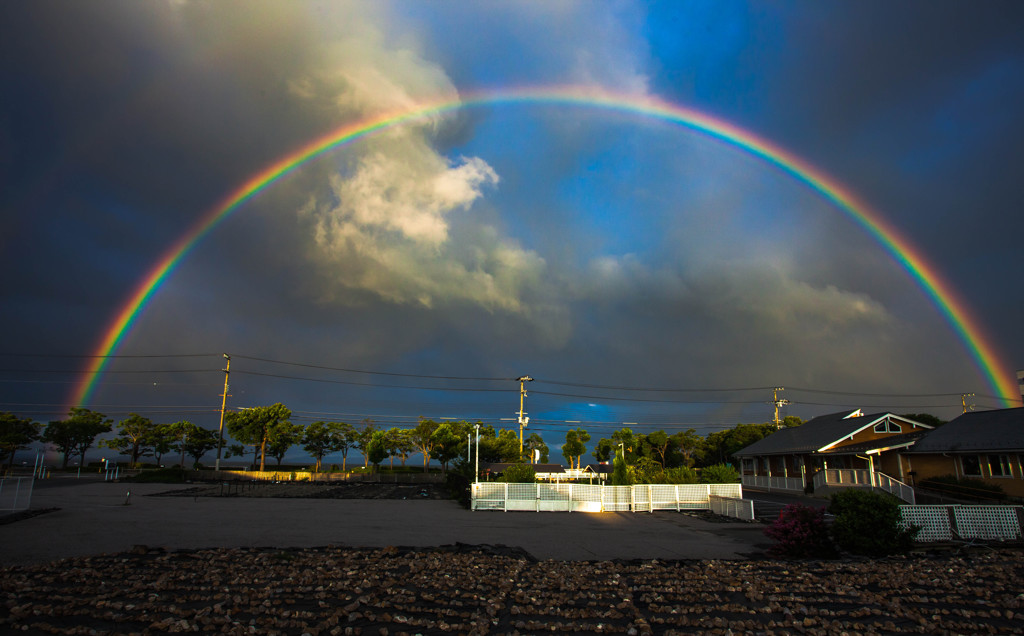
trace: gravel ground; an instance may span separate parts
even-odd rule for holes
[[[75,634],[134,634],[201,631],[234,634],[496,634],[549,632],[650,634],[789,634],[929,633],[933,634],[1024,633],[1024,551],[984,549],[943,556],[921,555],[873,561],[788,562],[764,560],[736,561],[538,561],[512,547],[457,545],[431,549],[384,548],[228,549],[165,552],[140,546],[128,553],[62,560],[44,565],[0,568],[0,632]]]

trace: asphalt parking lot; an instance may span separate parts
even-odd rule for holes
[[[0,559],[6,564],[32,564],[63,558],[127,551],[141,545],[166,549],[261,547],[297,548],[326,546],[365,547],[428,547],[458,544],[511,546],[521,548],[537,559],[578,560],[645,559],[744,559],[769,547],[761,524],[723,521],[706,516],[672,512],[642,513],[555,513],[467,511],[452,500],[386,500],[278,499],[231,497],[157,497],[149,495],[182,488],[174,485],[113,483],[61,477],[38,483],[33,495],[32,510],[59,509],[0,526]]]

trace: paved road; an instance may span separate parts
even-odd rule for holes
[[[744,488],[744,498],[754,501],[755,518],[764,523],[770,523],[778,517],[783,508],[790,504],[797,503],[817,508],[827,507],[828,503],[827,499],[813,497],[802,495],[780,493],[750,488]]]
[[[743,559],[768,547],[761,523],[715,522],[676,512],[638,513],[554,513],[467,511],[453,501],[351,500],[151,497],[146,495],[181,488],[163,484],[128,484],[57,478],[39,483],[32,500],[32,509],[57,508],[61,510],[0,526],[0,562],[6,565],[44,562],[60,558],[126,551],[138,544],[169,549],[219,547],[310,547],[332,545],[359,547],[409,546],[424,547],[461,543],[503,545],[523,548],[538,559],[576,560],[647,559]]]

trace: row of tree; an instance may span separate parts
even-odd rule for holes
[[[347,423],[318,421],[305,426],[291,423],[291,410],[279,403],[225,414],[225,429],[235,443],[229,442],[223,452],[225,458],[251,456],[251,464],[265,470],[267,456],[276,459],[279,467],[290,448],[300,446],[315,460],[314,470],[320,471],[324,457],[337,453],[342,455],[342,470],[346,470],[349,449],[356,449],[363,455],[364,465],[377,465],[390,458],[393,467],[395,457],[400,458],[402,465],[415,453],[422,454],[424,472],[433,458],[439,461],[444,471],[455,457],[467,456],[469,440],[479,430],[479,455],[482,462],[515,462],[520,458],[520,442],[514,431],[504,430],[496,431],[493,426],[457,421],[437,422],[423,418],[415,428],[379,428],[373,421],[365,420],[359,428]],[[118,424],[114,437],[99,442],[99,446],[109,448],[129,457],[130,464],[137,465],[144,457],[153,457],[158,465],[170,453],[180,454],[179,465],[185,466],[185,456],[193,458],[193,466],[206,454],[219,446],[220,432],[203,428],[188,421],[160,424],[133,412]],[[0,413],[0,459],[12,462],[16,451],[38,441],[51,445],[63,454],[62,465],[66,469],[70,459],[77,455],[84,466],[86,452],[96,444],[97,437],[113,430],[113,420],[100,413],[82,408],[72,408],[66,420],[51,421],[46,427],[10,413]],[[539,434],[533,433],[525,440],[524,449],[529,452],[538,451],[542,461],[547,461],[548,448]]]
[[[347,470],[348,450],[357,449],[364,458],[364,467],[399,458],[403,467],[410,455],[422,454],[424,472],[433,458],[447,471],[450,462],[459,457],[471,458],[477,447],[476,436],[479,431],[479,462],[519,462],[523,457],[538,458],[541,463],[549,462],[549,448],[536,431],[521,441],[516,431],[462,421],[434,421],[423,417],[415,428],[380,428],[372,420],[364,420],[358,428],[348,423],[318,421],[305,426],[291,423],[292,411],[280,403],[225,413],[225,429],[235,443],[228,443],[223,458],[251,456],[251,465],[264,469],[268,456],[276,459],[279,467],[289,449],[299,445],[315,460],[314,470],[320,471],[324,457],[338,453],[342,455],[342,470]],[[661,430],[641,434],[624,427],[597,441],[591,455],[599,462],[608,462],[616,455],[621,455],[625,464],[649,472],[688,467],[705,467],[731,462],[735,452],[777,430],[775,423],[743,424],[702,437],[693,428],[670,435]],[[181,467],[188,455],[196,465],[206,453],[218,448],[220,434],[187,421],[159,424],[134,412],[117,425],[116,435],[99,443],[129,457],[134,466],[143,458],[153,456],[158,464],[170,453],[178,454]],[[66,420],[51,421],[44,429],[40,424],[9,413],[0,413],[0,459],[11,461],[16,450],[38,440],[51,445],[63,454],[63,465],[66,469],[70,457],[78,455],[83,465],[86,453],[99,435],[112,431],[113,420],[88,409],[72,407]],[[583,427],[568,431],[561,452],[571,468],[580,468],[591,436]],[[799,426],[804,421],[790,415],[780,425],[784,427]],[[942,423],[928,414],[911,414],[912,418],[930,423]]]

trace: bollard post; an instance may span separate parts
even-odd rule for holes
[[[130,489],[126,494],[126,499],[124,505],[130,505]]]

